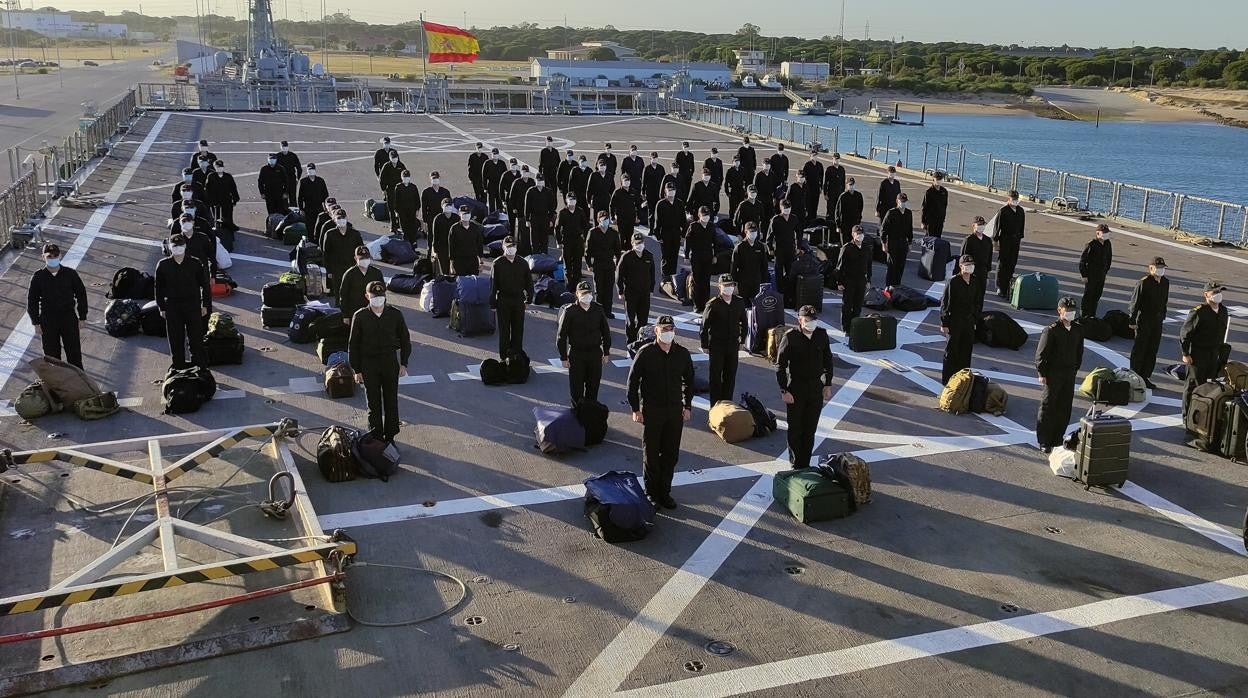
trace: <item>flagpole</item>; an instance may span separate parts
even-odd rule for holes
[[[421,103],[421,107],[427,114],[428,110],[428,105],[427,92],[429,88],[427,68],[428,58],[428,38],[422,11],[420,14],[420,24],[422,32],[422,71],[423,77]]]

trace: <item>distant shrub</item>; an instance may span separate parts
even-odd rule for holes
[[[43,75],[48,74],[49,70],[45,67],[39,67],[36,71],[37,74],[39,74]]]
[[[845,76],[841,82],[841,87],[844,89],[863,89],[865,85],[864,77],[860,76]]]
[[[1108,83],[1103,77],[1096,75],[1087,75],[1076,80],[1075,84],[1079,86],[1099,87],[1103,87]]]
[[[864,80],[865,87],[877,89],[886,89],[890,87],[890,81],[888,77],[883,75],[869,75]]]

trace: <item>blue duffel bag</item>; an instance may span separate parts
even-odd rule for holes
[[[538,449],[547,454],[555,454],[585,448],[585,430],[571,408],[538,406],[533,408],[535,423],[536,444]]]
[[[614,543],[640,540],[646,536],[653,525],[656,511],[643,489],[636,474],[625,471],[610,471],[599,476],[586,479],[584,483],[586,489],[584,506],[585,514],[589,520],[596,536],[608,543]]]

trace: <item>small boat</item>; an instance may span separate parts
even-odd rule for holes
[[[810,108],[806,102],[794,102],[787,108],[787,113],[793,115],[808,115],[811,113]]]
[[[742,88],[753,89],[758,88],[758,84],[752,75],[745,75],[742,80]]]
[[[874,104],[865,114],[861,115],[861,120],[868,123],[881,124],[893,124],[893,117],[882,113]]]
[[[807,103],[808,114],[814,116],[824,116],[828,114],[828,107],[818,100],[814,100]]]
[[[759,87],[766,90],[780,90],[782,86],[780,82],[771,74],[766,74],[759,83]]]

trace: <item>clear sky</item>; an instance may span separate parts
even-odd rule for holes
[[[920,41],[962,40],[983,43],[1100,46],[1155,45],[1206,48],[1248,46],[1248,0],[1049,0],[1037,3],[1003,2],[999,0],[892,0],[885,2],[846,0],[845,35],[860,39],[869,21],[871,38],[903,37]],[[323,0],[327,12],[341,11],[368,23],[397,23],[415,19],[423,8],[429,20],[462,25],[466,14],[468,25],[487,26],[532,22],[545,26],[562,24],[565,16],[572,26],[614,26],[620,29],[666,28],[708,32],[733,32],[747,21],[759,25],[766,35],[820,36],[837,34],[841,25],[839,0],[786,0],[777,3],[758,0],[632,0],[622,3],[599,0],[574,2],[550,0],[466,0],[435,2],[383,0],[355,3],[344,0]],[[195,14],[196,0],[72,0],[73,9],[118,11],[128,9],[157,15]],[[319,17],[322,0],[273,0],[275,16],[299,19]],[[246,9],[246,0],[205,0],[218,14],[240,16]],[[50,5],[69,7],[69,3],[22,0],[22,7]]]

